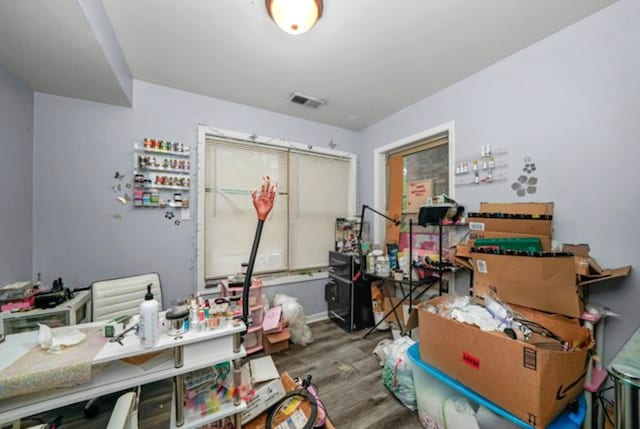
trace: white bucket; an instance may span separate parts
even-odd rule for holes
[[[382,320],[383,320],[385,313],[383,312],[375,312],[373,313],[374,317],[374,322],[377,326],[376,330],[384,331],[389,329],[389,325],[386,321],[382,321],[379,325],[376,324]]]

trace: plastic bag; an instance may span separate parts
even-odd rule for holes
[[[373,354],[378,358],[380,367],[384,366],[386,356],[389,350],[389,346],[393,343],[391,339],[385,339],[380,341],[374,349]]]
[[[276,293],[274,297],[273,304],[275,306],[280,305],[282,308],[283,320],[288,325],[291,341],[295,344],[306,345],[314,341],[311,330],[306,322],[302,305],[297,300],[297,299],[284,294]]]
[[[417,405],[412,368],[407,355],[408,348],[416,342],[407,337],[401,337],[392,343],[386,346],[385,364],[383,370],[383,384],[408,408],[413,411],[417,410]]]

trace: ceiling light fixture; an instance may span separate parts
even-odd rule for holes
[[[266,7],[270,16],[279,27],[287,33],[294,35],[302,34],[311,29],[322,15],[323,9],[323,0],[266,0]]]

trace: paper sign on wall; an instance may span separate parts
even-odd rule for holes
[[[417,213],[420,207],[426,205],[426,198],[433,196],[433,180],[431,179],[416,181],[407,183],[407,201],[406,208],[408,213]]]

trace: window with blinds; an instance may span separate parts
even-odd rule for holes
[[[333,249],[335,221],[336,217],[349,216],[349,179],[350,159],[248,142],[231,141],[208,137],[206,141],[204,168],[205,172],[204,273],[206,280],[223,277],[239,271],[242,262],[247,262],[253,240],[257,220],[249,193],[261,184],[263,176],[269,176],[273,182],[278,182],[278,195],[262,235],[254,273],[284,272],[327,266],[327,252]]]

